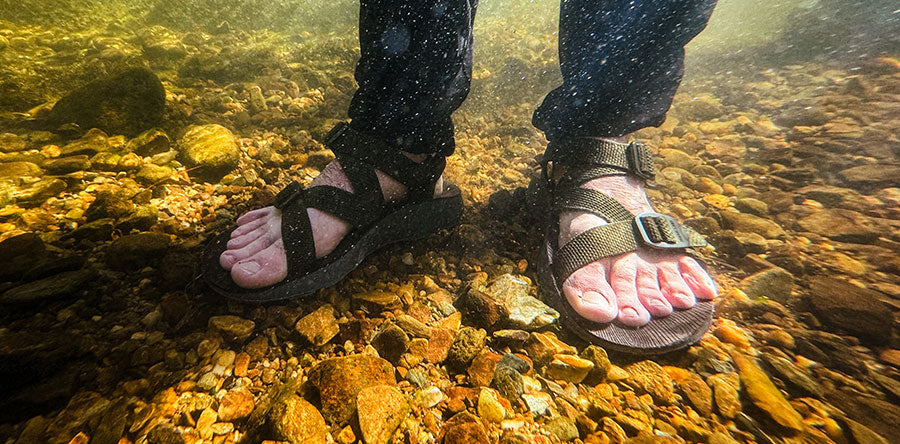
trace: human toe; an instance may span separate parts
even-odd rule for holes
[[[672,313],[673,309],[671,305],[665,298],[661,292],[655,267],[646,267],[639,271],[636,280],[636,285],[638,297],[641,303],[650,314],[654,318],[667,316]]]
[[[274,208],[273,206],[266,207],[250,211],[244,214],[237,219],[237,224],[242,225],[269,215],[273,212]]]
[[[674,309],[687,309],[693,307],[696,303],[696,298],[693,292],[683,278],[678,269],[677,261],[671,260],[659,264],[657,271],[661,292]]]
[[[647,324],[650,320],[650,313],[643,305],[638,296],[636,279],[638,267],[638,261],[631,257],[624,257],[614,263],[609,276],[610,285],[614,292],[618,305],[618,318],[624,325],[635,327]]]
[[[587,280],[577,275],[582,271],[578,270],[563,284],[563,292],[570,306],[582,317],[593,322],[606,323],[613,321],[618,313],[618,307],[616,303],[615,294],[604,278]]]
[[[717,291],[716,284],[706,270],[698,264],[696,260],[690,257],[685,256],[680,259],[678,263],[678,267],[683,279],[687,285],[692,291],[698,300],[709,300],[714,299],[717,295]]]
[[[231,272],[232,280],[238,285],[245,288],[259,288],[274,284],[284,279],[287,274],[287,265],[282,242],[276,242],[252,257],[241,261],[237,263],[232,267]]]
[[[259,228],[267,225],[267,221],[268,217],[261,217],[261,218],[250,221],[240,225],[231,232],[230,238],[234,238],[242,236],[255,230]]]

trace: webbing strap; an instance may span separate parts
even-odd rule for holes
[[[290,259],[288,263],[289,274],[294,267],[304,268],[315,260],[315,246],[311,226],[306,208],[303,202],[306,192],[298,182],[293,181],[276,195],[273,205],[282,212],[281,233],[286,256]]]
[[[646,180],[654,177],[653,153],[645,144],[635,141],[628,143],[619,143],[597,138],[573,138],[556,141],[551,141],[548,145],[542,161],[545,171],[549,162],[557,163],[561,165],[578,167],[584,169],[592,170],[590,174],[578,174],[578,184],[593,178],[611,175],[631,175]]]
[[[607,194],[594,190],[578,187],[557,193],[554,204],[554,210],[558,213],[565,210],[587,211],[597,215],[609,222],[624,221],[630,221],[634,216],[618,202]]]

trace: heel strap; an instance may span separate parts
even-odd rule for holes
[[[445,157],[436,155],[430,156],[422,162],[415,162],[401,153],[398,147],[392,145],[386,141],[356,130],[346,122],[339,122],[327,135],[323,143],[334,152],[354,187],[355,191],[367,191],[376,190],[381,194],[377,179],[372,184],[371,177],[374,173],[363,173],[367,165],[369,170],[374,167],[407,187],[408,202],[420,202],[433,197],[435,184],[446,166]]]
[[[569,178],[576,186],[594,178],[613,175],[627,175],[639,178],[643,180],[651,180],[654,176],[653,152],[644,144],[635,140],[629,143],[622,143],[596,138],[574,138],[552,141],[548,145],[541,162],[544,177],[549,178],[549,163],[575,167],[576,173]]]

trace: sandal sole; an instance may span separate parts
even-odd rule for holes
[[[327,265],[300,276],[290,276],[276,284],[258,289],[247,289],[237,286],[232,280],[229,271],[222,268],[218,257],[227,249],[226,245],[235,226],[212,239],[205,249],[201,265],[201,274],[207,284],[217,293],[228,298],[246,302],[267,302],[300,298],[337,283],[357,267],[370,254],[390,244],[417,240],[428,236],[442,229],[447,229],[458,225],[462,210],[462,200],[459,188],[445,181],[446,192],[441,196],[425,202],[407,205],[388,215],[372,226],[343,254]]]

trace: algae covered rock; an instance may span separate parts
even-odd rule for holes
[[[357,409],[357,397],[364,388],[379,385],[395,385],[394,369],[389,362],[380,358],[364,355],[351,355],[351,356],[327,359],[314,366],[309,374],[309,382],[319,390],[323,416],[330,422],[334,424],[343,424],[351,420]]]
[[[226,128],[217,124],[198,125],[190,126],[180,140],[178,146],[181,156],[188,167],[198,167],[196,171],[191,171],[193,175],[205,180],[217,181],[230,171],[237,167],[240,157],[240,150],[235,136]]]
[[[52,128],[71,123],[77,124],[81,129],[99,128],[111,134],[135,135],[160,123],[165,107],[165,89],[156,75],[146,68],[135,68],[110,77],[96,80],[71,92],[59,100],[50,112],[47,121]]]

